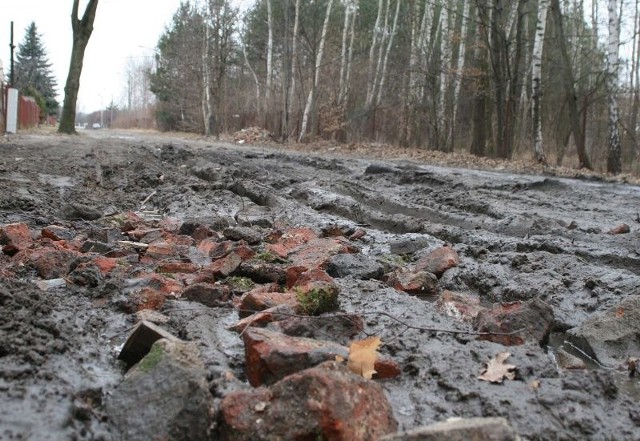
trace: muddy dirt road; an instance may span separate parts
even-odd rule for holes
[[[380,352],[396,361],[402,373],[397,377],[380,381],[401,430],[458,417],[504,416],[524,440],[640,440],[640,373],[633,375],[633,358],[640,358],[640,186],[604,182],[437,167],[408,161],[373,161],[354,158],[305,155],[285,150],[129,132],[87,131],[76,137],[42,134],[17,135],[0,140],[0,227],[21,223],[28,226],[33,242],[58,247],[54,262],[42,263],[33,256],[37,244],[11,248],[11,238],[3,237],[0,273],[0,439],[120,439],[122,430],[105,400],[123,382],[124,368],[115,357],[137,318],[129,297],[133,276],[123,271],[105,274],[78,271],[96,249],[85,244],[110,244],[102,254],[115,253],[112,239],[95,236],[123,213],[135,212],[147,227],[178,228],[185,221],[219,232],[226,227],[245,226],[264,238],[271,231],[300,227],[362,235],[353,241],[359,259],[340,261],[331,273],[340,289],[339,310],[364,316],[364,331],[358,336],[379,335],[385,343]],[[169,320],[161,326],[178,337],[197,344],[213,398],[221,400],[228,391],[218,383],[228,371],[246,385],[243,339],[227,327],[238,320],[238,313],[229,304],[207,307],[173,294],[157,308]],[[386,276],[401,267],[413,271],[420,258],[447,243],[457,254],[460,263],[442,274],[430,295],[411,295],[388,285]],[[512,329],[527,327],[532,331],[523,344],[510,346],[447,330],[493,330],[512,320]],[[478,380],[488,360],[505,350],[512,354],[507,362],[516,366],[515,379],[496,384]],[[55,268],[68,252],[43,237],[42,228],[54,226],[83,252],[61,272]],[[509,304],[534,310],[511,317]],[[198,264],[196,257],[182,257],[182,263]],[[259,238],[252,247],[259,253],[264,244]],[[483,310],[485,325],[480,323],[477,313]],[[175,277],[176,283],[191,283]]]

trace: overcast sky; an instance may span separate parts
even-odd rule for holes
[[[159,37],[180,5],[180,0],[99,0],[94,29],[86,50],[77,107],[79,112],[91,112],[109,104],[113,98],[114,103],[124,103],[125,89],[125,65],[130,57],[141,59],[152,55]],[[59,101],[62,106],[64,84],[68,71],[72,41],[71,20],[72,0],[0,0],[0,58],[6,75],[8,74],[10,61],[10,22],[14,21],[14,43],[16,47],[24,39],[26,27],[34,20],[41,36],[58,83]],[[80,0],[80,17],[84,11],[86,0]],[[251,0],[239,0],[235,3],[249,4]]]

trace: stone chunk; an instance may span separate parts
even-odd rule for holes
[[[415,265],[415,269],[421,271],[426,271],[435,275],[439,278],[449,269],[458,266],[460,262],[457,252],[452,248],[446,245],[436,249],[418,260]]]
[[[456,293],[446,290],[439,297],[436,303],[436,305],[439,311],[449,316],[461,321],[471,323],[477,316],[480,311],[484,309],[480,304],[480,299],[476,296],[469,295],[462,293]]]
[[[203,364],[199,357],[195,344],[172,340],[161,339],[153,344],[149,353],[132,369],[125,376],[124,381],[120,384],[107,396],[106,403],[107,413],[111,422],[121,433],[121,439],[130,440],[196,440],[213,439],[212,429],[216,418],[215,408],[212,395],[209,391]]]
[[[195,283],[185,289],[182,293],[182,297],[188,300],[200,303],[206,306],[213,307],[222,306],[229,300],[230,290],[227,286],[207,283]]]
[[[250,227],[230,227],[223,230],[224,237],[230,240],[238,241],[243,240],[249,244],[254,245],[258,244],[262,242],[262,236],[259,232],[254,229]]]
[[[332,276],[338,278],[350,276],[362,280],[375,279],[379,279],[383,276],[384,268],[380,263],[362,254],[338,254],[330,258],[327,268],[327,272]]]
[[[475,329],[480,332],[510,333],[516,331],[520,331],[510,335],[497,335],[481,336],[480,339],[487,340],[506,345],[520,345],[527,341],[543,344],[547,339],[552,328],[554,320],[553,309],[540,299],[536,298],[525,302],[515,302],[496,304],[493,308],[480,310],[474,322]]]
[[[230,275],[237,270],[242,262],[242,258],[237,254],[235,252],[231,252],[226,256],[215,261],[208,268],[213,272],[214,276],[221,277],[226,277]]]
[[[397,429],[397,424],[391,407],[381,387],[376,383],[351,373],[345,367],[333,362],[328,362],[289,376],[270,387],[232,393],[223,399],[221,405],[221,437],[229,441],[251,440],[262,441],[278,439],[303,440],[324,439],[342,441],[355,441],[374,440]]]
[[[415,271],[404,269],[399,269],[392,272],[387,275],[387,284],[397,290],[406,292],[420,297],[425,296],[432,296],[437,294],[437,279],[434,274],[424,271]]]
[[[488,418],[472,418],[466,419],[456,418],[426,426],[382,437],[379,441],[497,441],[519,441],[520,438],[515,430],[510,426],[505,418],[499,417],[492,417]]]
[[[148,354],[153,344],[158,340],[163,338],[172,341],[178,341],[178,339],[168,332],[152,323],[143,319],[135,327],[127,339],[117,359],[124,361],[127,366],[130,367],[137,363]]]
[[[337,355],[347,358],[349,349],[336,343],[300,337],[292,337],[276,332],[259,328],[249,328],[244,332],[243,337],[245,348],[245,369],[250,384],[255,387],[265,384],[270,384],[291,374],[329,360],[334,360]]]
[[[335,360],[337,355],[346,360],[350,352],[347,347],[330,341],[299,337],[292,337],[267,329],[251,327],[245,330],[243,336],[245,347],[245,370],[250,383],[254,387],[275,382],[291,374],[329,360]],[[374,365],[374,369],[377,373],[374,378],[381,379],[399,376],[401,372],[397,362],[387,357],[379,356]]]
[[[51,225],[42,229],[41,233],[42,237],[57,241],[63,240],[67,241],[71,241],[75,236],[74,232],[66,228],[59,226],[55,225]]]
[[[22,250],[26,249],[32,246],[33,242],[29,228],[25,223],[11,223],[3,226],[0,230],[0,245],[3,245],[2,250],[4,253],[11,256]]]
[[[629,297],[610,309],[603,313],[589,318],[578,327],[571,329],[567,332],[567,340],[591,357],[608,367],[616,367],[620,365],[629,357],[637,357],[640,352],[640,295]]]

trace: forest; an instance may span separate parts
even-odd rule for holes
[[[614,172],[638,172],[638,109],[640,105],[638,57],[638,5],[627,1],[541,0],[343,0],[259,0],[242,13],[226,0],[212,0],[202,3],[184,2],[159,40],[154,59],[129,68],[139,76],[138,84],[148,84],[156,99],[155,117],[159,128],[217,135],[255,124],[269,130],[276,139],[286,141],[332,140],[343,142],[369,142],[501,158],[526,157],[545,163]]]

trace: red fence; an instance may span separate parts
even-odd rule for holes
[[[18,108],[19,112],[18,121],[18,125],[19,129],[25,129],[37,126],[39,124],[40,116],[40,109],[33,97],[20,96],[20,100]]]
[[[38,126],[40,122],[40,111],[41,111],[34,98],[24,96],[20,96],[18,106],[18,129],[27,129],[33,127]],[[7,99],[8,87],[0,82],[0,134],[4,134],[6,130],[7,114]]]

